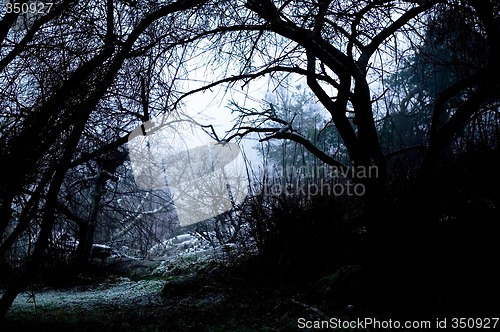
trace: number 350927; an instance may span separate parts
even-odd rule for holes
[[[8,1],[5,8],[7,13],[34,14],[44,14],[50,12],[50,11],[54,3],[36,2],[29,2],[18,3],[20,2],[13,3],[10,1]]]

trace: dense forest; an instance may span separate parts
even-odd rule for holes
[[[7,0],[1,3],[0,36],[0,327],[2,331],[29,329],[60,331],[271,331],[339,328],[345,330],[409,330],[427,327],[497,327],[500,295],[498,261],[500,226],[500,3],[495,0],[278,0],[215,1],[211,0],[89,0],[21,1]],[[189,112],[211,92],[232,115],[223,131],[214,121]],[[245,152],[251,144],[255,157]]]

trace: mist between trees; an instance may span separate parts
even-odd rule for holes
[[[147,257],[151,249],[179,232],[188,231],[212,244],[238,244],[244,250],[265,256],[277,265],[319,267],[332,270],[359,263],[384,274],[389,261],[405,271],[417,280],[427,280],[430,289],[446,288],[431,294],[453,307],[452,285],[444,282],[459,274],[455,254],[485,262],[497,248],[492,238],[498,231],[489,214],[498,215],[500,117],[499,106],[500,49],[499,2],[494,0],[282,1],[258,0],[236,1],[180,0],[174,1],[60,0],[44,11],[2,11],[0,22],[0,274],[4,291],[0,300],[0,318],[5,315],[16,296],[47,271],[86,271],[104,247],[103,256],[117,251],[133,257]],[[246,177],[252,184],[244,201],[232,205],[231,187],[206,185],[197,195],[227,197],[230,209],[182,231],[170,191],[141,189],[134,181],[127,143],[131,132],[146,136],[145,123],[153,119],[186,121],[187,98],[220,91],[225,104],[234,114],[233,128],[225,133],[193,115],[189,120],[205,132],[213,144],[239,143],[242,138],[254,139],[261,160],[248,165]],[[243,92],[264,79],[270,91],[258,107],[230,98],[230,91]],[[471,263],[478,273],[471,277],[484,291],[494,284],[492,276],[481,282],[476,275],[496,276],[487,264]],[[330,191],[311,193],[318,183],[328,184]],[[264,195],[264,190],[280,184],[280,190]],[[465,289],[464,303],[475,297]],[[284,192],[289,184],[298,194]],[[192,89],[192,82],[207,82]],[[310,245],[298,246],[305,237]],[[450,263],[439,265],[438,258]],[[424,279],[435,274],[435,280]]]

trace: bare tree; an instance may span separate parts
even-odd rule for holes
[[[285,75],[293,73],[305,78],[308,86],[322,105],[328,111],[350,157],[350,165],[344,165],[310,141],[297,134],[290,119],[277,118],[271,108],[262,112],[251,112],[241,109],[242,120],[253,118],[252,123],[246,122],[225,138],[232,139],[254,132],[267,134],[266,139],[289,139],[301,144],[325,163],[339,167],[379,167],[378,178],[353,178],[367,186],[366,199],[369,213],[375,213],[385,188],[387,168],[387,158],[397,151],[382,152],[377,125],[384,109],[378,107],[378,102],[387,93],[376,82],[383,83],[396,69],[397,59],[423,41],[429,21],[426,17],[438,9],[451,11],[455,8],[461,8],[475,21],[477,33],[484,36],[485,65],[477,72],[442,90],[431,110],[432,116],[428,145],[414,192],[422,187],[440,152],[454,137],[457,132],[477,113],[495,91],[498,71],[497,61],[498,45],[497,5],[490,1],[320,1],[303,3],[284,1],[254,0],[243,4],[251,12],[245,15],[230,16],[235,22],[205,33],[219,35],[213,47],[222,55],[229,35],[240,43],[224,59],[238,59],[240,64],[232,76],[224,72],[221,79],[202,88],[186,93],[188,95],[229,82],[242,81],[244,86],[257,78],[267,75],[280,79]],[[463,102],[457,107],[448,104],[453,96],[464,96]],[[446,123],[442,123],[443,108],[448,108],[451,115]]]
[[[7,14],[2,21],[4,40],[3,57],[0,63],[4,85],[8,88],[3,94],[3,100],[12,111],[7,112],[8,126],[3,128],[8,135],[4,136],[0,168],[1,178],[0,234],[2,239],[2,252],[8,250],[12,240],[37,219],[40,200],[44,196],[36,245],[24,271],[19,278],[13,281],[0,300],[0,317],[5,314],[13,300],[34,274],[40,264],[54,225],[60,190],[68,169],[73,166],[80,140],[94,113],[105,114],[108,92],[120,87],[119,77],[129,60],[141,55],[166,36],[156,37],[150,28],[153,23],[163,20],[167,27],[173,21],[187,17],[191,8],[201,5],[204,1],[178,1],[152,8],[145,6],[140,11],[125,4],[109,0],[103,3],[96,1],[91,2],[65,1],[58,3],[48,12],[37,18]],[[12,207],[27,188],[33,189],[27,203],[20,211],[13,211]],[[12,232],[4,237],[13,217],[17,224]],[[174,35],[169,43],[180,43]],[[62,44],[63,52],[58,54],[58,50]],[[37,67],[44,67],[44,71],[37,71]]]

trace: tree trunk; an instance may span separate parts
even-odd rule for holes
[[[49,240],[55,220],[55,216],[57,207],[58,195],[72,159],[77,147],[85,127],[95,104],[89,104],[94,101],[90,98],[86,103],[82,103],[82,107],[76,111],[77,116],[74,118],[73,127],[64,145],[64,151],[59,162],[50,185],[46,200],[38,238],[32,255],[27,264],[26,270],[8,287],[3,295],[0,299],[0,319],[3,319],[16,297],[26,286],[30,282],[42,263],[45,252],[48,246]]]
[[[28,263],[25,271],[8,287],[3,295],[0,299],[0,320],[4,317],[17,295],[23,290],[33,277],[41,264],[48,244],[55,218],[55,214],[57,195],[59,191],[66,172],[66,170],[59,170],[56,174],[51,186],[44,211],[40,232],[32,255]]]
[[[79,243],[77,249],[77,258],[76,260],[77,268],[85,268],[90,262],[91,253],[93,244],[93,239],[102,196],[107,177],[107,172],[103,170],[99,170],[94,187],[93,198],[91,209],[86,226],[81,227],[79,234]]]

